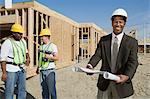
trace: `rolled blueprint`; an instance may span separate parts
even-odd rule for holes
[[[74,72],[81,72],[88,73],[99,74],[103,74],[103,71],[95,70],[90,69],[81,67],[73,67],[72,70]]]
[[[106,71],[94,70],[90,69],[77,66],[75,67],[73,67],[72,70],[74,72],[79,72],[88,73],[99,74],[104,75],[102,76],[106,79],[112,80],[116,80],[115,81],[120,79],[120,77],[111,73],[110,73]]]
[[[104,72],[103,75],[103,77],[106,79],[113,80],[117,81],[115,80],[120,80],[120,77],[108,72]]]

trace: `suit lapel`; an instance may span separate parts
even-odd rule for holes
[[[111,65],[111,43],[112,35],[111,33],[108,37],[108,38],[105,42],[105,46],[106,56],[110,67]]]

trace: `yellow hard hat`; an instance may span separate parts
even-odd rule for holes
[[[24,32],[24,31],[23,27],[19,24],[16,23],[12,25],[11,30],[13,32],[18,32],[23,34]]]
[[[51,36],[51,31],[47,28],[43,29],[42,29],[39,36],[43,36],[46,35]]]

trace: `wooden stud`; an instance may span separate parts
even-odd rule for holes
[[[90,34],[89,30],[89,26],[88,28],[88,33],[87,31],[88,35],[87,33],[88,37],[88,50],[87,48],[88,53],[87,54],[89,59],[90,51],[90,39],[89,32]]]
[[[22,20],[21,18],[22,22],[22,26],[24,29],[25,32],[25,11],[26,10],[22,9]],[[26,34],[25,35],[26,32],[22,35],[25,36]]]
[[[41,31],[43,28],[43,14],[40,14],[41,18]]]
[[[15,9],[16,19],[15,23],[19,23],[19,14],[18,9]]]
[[[46,18],[45,23],[47,29],[48,27],[48,15],[46,15]]]
[[[34,27],[34,16],[33,9],[32,8],[28,8],[28,40],[29,38],[28,42],[29,46],[28,44],[29,48],[28,46],[29,50],[29,52],[31,63],[30,61],[30,66],[34,66],[34,43],[33,45],[34,38],[33,40],[34,36],[33,33],[34,29],[33,31]]]
[[[81,60],[83,60],[83,53],[84,55],[83,51],[83,28],[85,27],[82,27],[81,31],[82,29],[81,34],[81,43],[80,44],[82,45],[81,48]]]
[[[8,13],[6,9],[5,11],[5,15],[8,15]]]
[[[39,14],[37,10],[36,12],[36,17],[35,15],[36,19],[36,64],[38,67],[38,39],[39,27],[38,21],[39,17]]]

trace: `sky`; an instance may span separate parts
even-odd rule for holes
[[[126,27],[134,27],[132,26],[142,27],[144,23],[145,25],[146,23],[145,27],[150,27],[150,5],[150,0],[34,0],[39,2],[53,10],[62,14],[68,17],[77,22],[81,23],[90,22],[94,23],[100,27],[106,30],[110,30],[111,28],[111,21],[110,19],[113,11],[118,8],[122,8],[126,10],[128,14],[128,18],[127,22]],[[31,1],[33,0],[13,0],[13,2],[18,2]],[[4,0],[0,0],[0,4],[4,4]],[[148,28],[145,30],[150,30]]]

